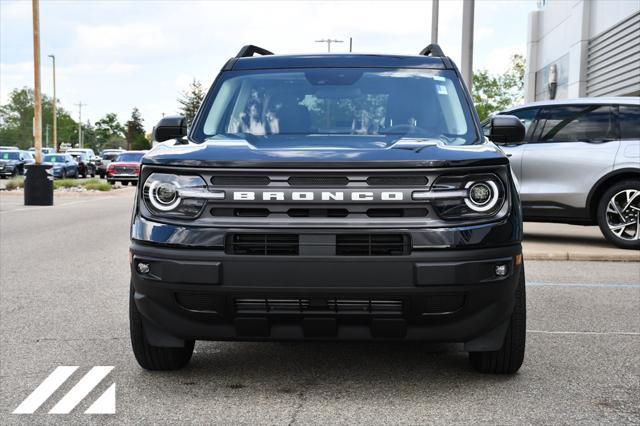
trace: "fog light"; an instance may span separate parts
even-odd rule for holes
[[[138,263],[137,265],[137,269],[139,273],[145,274],[149,272],[150,271],[150,267],[149,264],[145,263]]]
[[[507,275],[507,269],[508,271],[507,265],[503,264],[501,264],[495,266],[495,274],[498,276],[502,277]]]

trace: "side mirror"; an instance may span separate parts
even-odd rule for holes
[[[510,115],[498,115],[491,118],[491,123],[487,137],[492,141],[496,143],[518,143],[523,141],[525,137],[525,128],[521,121],[517,117]]]
[[[175,116],[169,116],[163,117],[153,129],[153,137],[156,142],[163,142],[172,139],[180,138],[187,135],[187,123],[185,117],[177,115]]]

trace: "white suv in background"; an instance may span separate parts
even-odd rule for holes
[[[503,144],[502,147],[509,157],[515,174],[520,183],[520,192],[525,220],[590,225],[598,224],[603,234],[609,241],[622,248],[640,249],[640,97],[618,97],[614,98],[586,98],[571,100],[541,101],[510,109],[499,113],[517,116],[526,127],[525,142],[518,144]]]

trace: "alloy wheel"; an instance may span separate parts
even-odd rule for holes
[[[617,193],[612,197],[607,205],[606,212],[606,221],[611,232],[621,239],[629,241],[635,241],[640,239],[640,190],[630,189],[626,189]]]

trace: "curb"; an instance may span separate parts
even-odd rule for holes
[[[630,250],[626,250],[621,253],[595,253],[573,252],[565,252],[561,251],[553,252],[529,252],[524,248],[523,255],[525,260],[536,260],[559,261],[603,261],[626,262],[640,262],[640,252]]]

